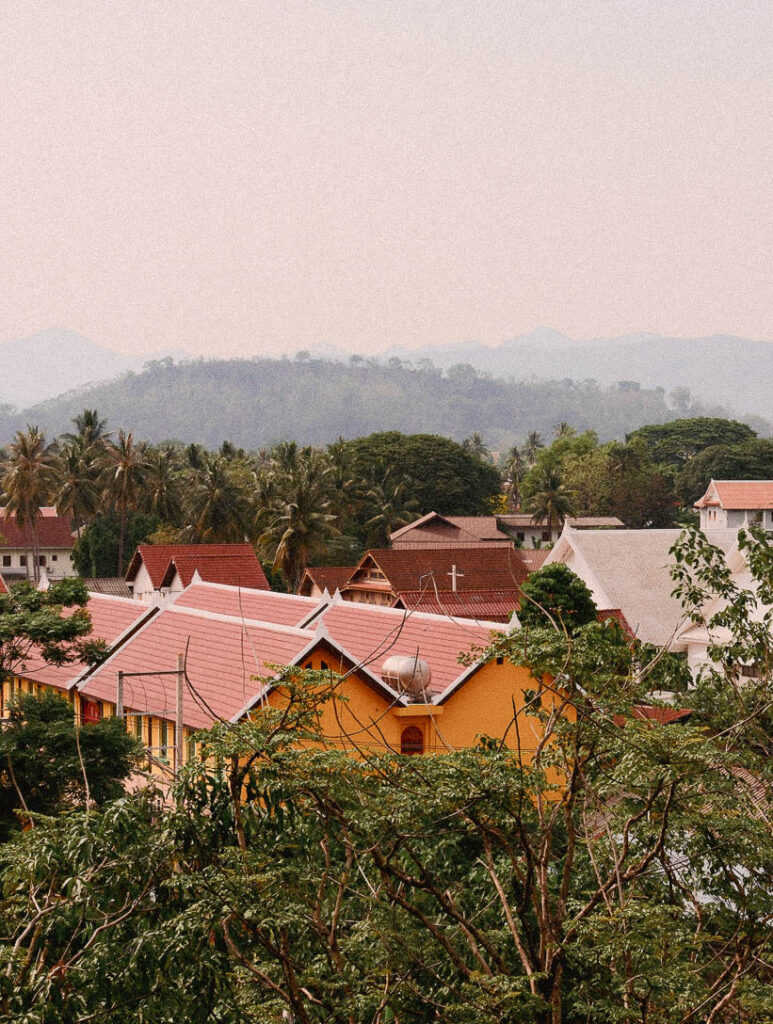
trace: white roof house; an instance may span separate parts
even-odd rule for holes
[[[728,528],[737,529],[754,524],[762,526],[768,530],[773,530],[773,481],[751,481],[715,480],[711,479],[705,494],[694,505],[700,512],[700,525],[702,530],[715,530]]]
[[[674,650],[687,650],[687,644],[680,638],[687,621],[680,602],[671,595],[675,585],[669,572],[673,559],[670,551],[682,530],[578,530],[566,525],[561,536],[548,556],[545,564],[560,562],[569,566],[588,586],[599,609],[619,609],[640,641],[669,647]],[[736,530],[713,530],[710,541],[727,554],[736,547],[737,537]]]

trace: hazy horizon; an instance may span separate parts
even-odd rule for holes
[[[193,355],[277,355],[326,345],[366,355],[398,346],[496,344],[544,325],[581,340],[643,332],[678,337],[725,334],[773,340],[772,228],[773,6],[760,0],[633,0],[580,2],[484,0],[398,0],[390,5],[332,2],[168,0],[162,5],[110,0],[6,0],[2,17],[0,76],[4,87],[2,187],[6,202],[0,260],[5,284],[0,339],[9,340],[61,325],[117,352],[182,350]]]

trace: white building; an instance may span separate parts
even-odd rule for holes
[[[736,529],[758,524],[768,530],[773,530],[773,481],[716,481],[712,479],[705,494],[694,505],[700,512],[700,526],[703,531],[721,529]]]
[[[57,515],[54,507],[41,507],[35,525],[35,546],[30,527],[26,525],[20,529],[14,515],[7,515],[4,508],[0,509],[0,571],[8,582],[35,578],[35,568],[33,564],[33,547],[37,548],[38,568],[44,568],[48,579],[53,581],[76,575],[72,559],[74,540],[69,521]]]

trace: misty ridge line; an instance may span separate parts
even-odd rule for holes
[[[7,443],[15,431],[33,423],[52,437],[65,431],[82,408],[97,408],[113,428],[122,427],[152,442],[174,440],[218,447],[225,439],[250,450],[288,439],[304,444],[326,445],[341,437],[352,438],[383,430],[439,434],[459,440],[479,432],[493,450],[505,450],[535,429],[548,436],[557,423],[565,422],[578,430],[594,430],[602,441],[620,439],[640,426],[687,416],[731,416],[738,413],[729,401],[715,403],[696,396],[688,384],[645,386],[628,372],[607,383],[591,373],[569,376],[566,360],[546,350],[542,354],[553,373],[527,375],[527,358],[539,347],[533,343],[521,349],[508,378],[503,375],[511,366],[501,359],[497,376],[473,365],[474,351],[465,350],[471,359],[443,367],[422,357],[404,360],[395,355],[372,358],[354,355],[345,360],[321,359],[301,351],[291,358],[187,359],[161,358],[97,384],[78,386],[18,412],[6,405],[0,412],[0,443]],[[773,346],[748,342],[769,361],[763,368],[758,359],[748,379],[763,382],[763,408],[770,409],[767,381],[773,379]],[[771,434],[771,424],[762,416],[753,413],[741,416],[760,436]],[[726,391],[731,372],[719,361],[715,380]],[[85,339],[80,353],[99,347]],[[89,366],[93,375],[99,368],[96,355]]]

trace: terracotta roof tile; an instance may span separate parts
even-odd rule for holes
[[[251,544],[239,544],[155,545],[139,544],[126,573],[126,581],[132,582],[143,562],[156,590],[162,586],[173,561],[185,586],[189,585],[197,568],[201,577],[210,581],[268,590],[269,585]]]
[[[453,547],[449,548],[374,549],[366,553],[359,566],[371,558],[384,574],[395,593],[425,589],[452,590],[451,570],[454,564],[457,570],[457,591],[480,590],[512,590],[522,583],[528,573],[520,553],[513,548],[486,548]]]
[[[706,493],[695,505],[699,508],[718,504],[713,496],[715,492],[721,507],[727,510],[754,510],[773,509],[773,481],[721,481],[712,480]]]
[[[429,613],[471,619],[479,619],[509,622],[514,611],[518,610],[520,599],[520,592],[516,590],[489,590],[435,593],[434,589],[419,591],[401,591],[396,605]]]
[[[501,624],[479,623],[469,620],[452,620],[442,616],[377,607],[342,600],[331,603],[314,622],[321,622],[334,641],[359,661],[363,661],[372,673],[380,677],[382,665],[389,656],[401,654],[417,655],[428,662],[432,674],[429,689],[432,694],[441,693],[465,671],[459,660],[460,655],[468,652],[474,647],[488,646],[492,631],[505,629]]]
[[[299,593],[304,586],[305,580],[313,583],[321,590],[327,589],[331,596],[348,581],[354,570],[355,566],[321,566],[319,567],[306,567],[299,589]]]
[[[133,626],[139,623],[155,610],[134,600],[120,597],[91,593],[89,597],[87,608],[92,621],[92,631],[87,638],[91,640],[102,639],[110,646]],[[66,689],[86,667],[82,662],[73,662],[60,666],[50,665],[35,654],[18,667],[18,674],[37,682],[61,689]]]
[[[319,605],[319,599],[279,593],[268,590],[245,589],[206,582],[192,584],[175,600],[175,608],[194,608],[216,614],[225,615],[240,619],[294,626],[307,618]]]
[[[74,543],[70,523],[65,518],[49,514],[49,510],[41,510],[41,515],[35,520],[37,543],[40,548],[52,548],[71,549]],[[30,548],[32,543],[32,534],[28,524],[20,529],[13,515],[8,516],[3,509],[0,518],[0,548]]]
[[[124,701],[126,709],[155,713],[170,720],[174,718],[175,696],[174,677],[151,674],[176,669],[177,655],[187,653],[187,672],[194,691],[186,690],[184,697],[184,723],[191,728],[207,728],[219,717],[229,719],[238,714],[261,688],[255,676],[270,675],[272,664],[289,665],[314,639],[314,632],[265,624],[244,624],[237,619],[216,616],[172,605],[162,611],[111,659],[92,674],[82,687],[83,695],[96,699],[115,701],[117,671],[150,673],[142,677],[130,677],[125,680]]]

